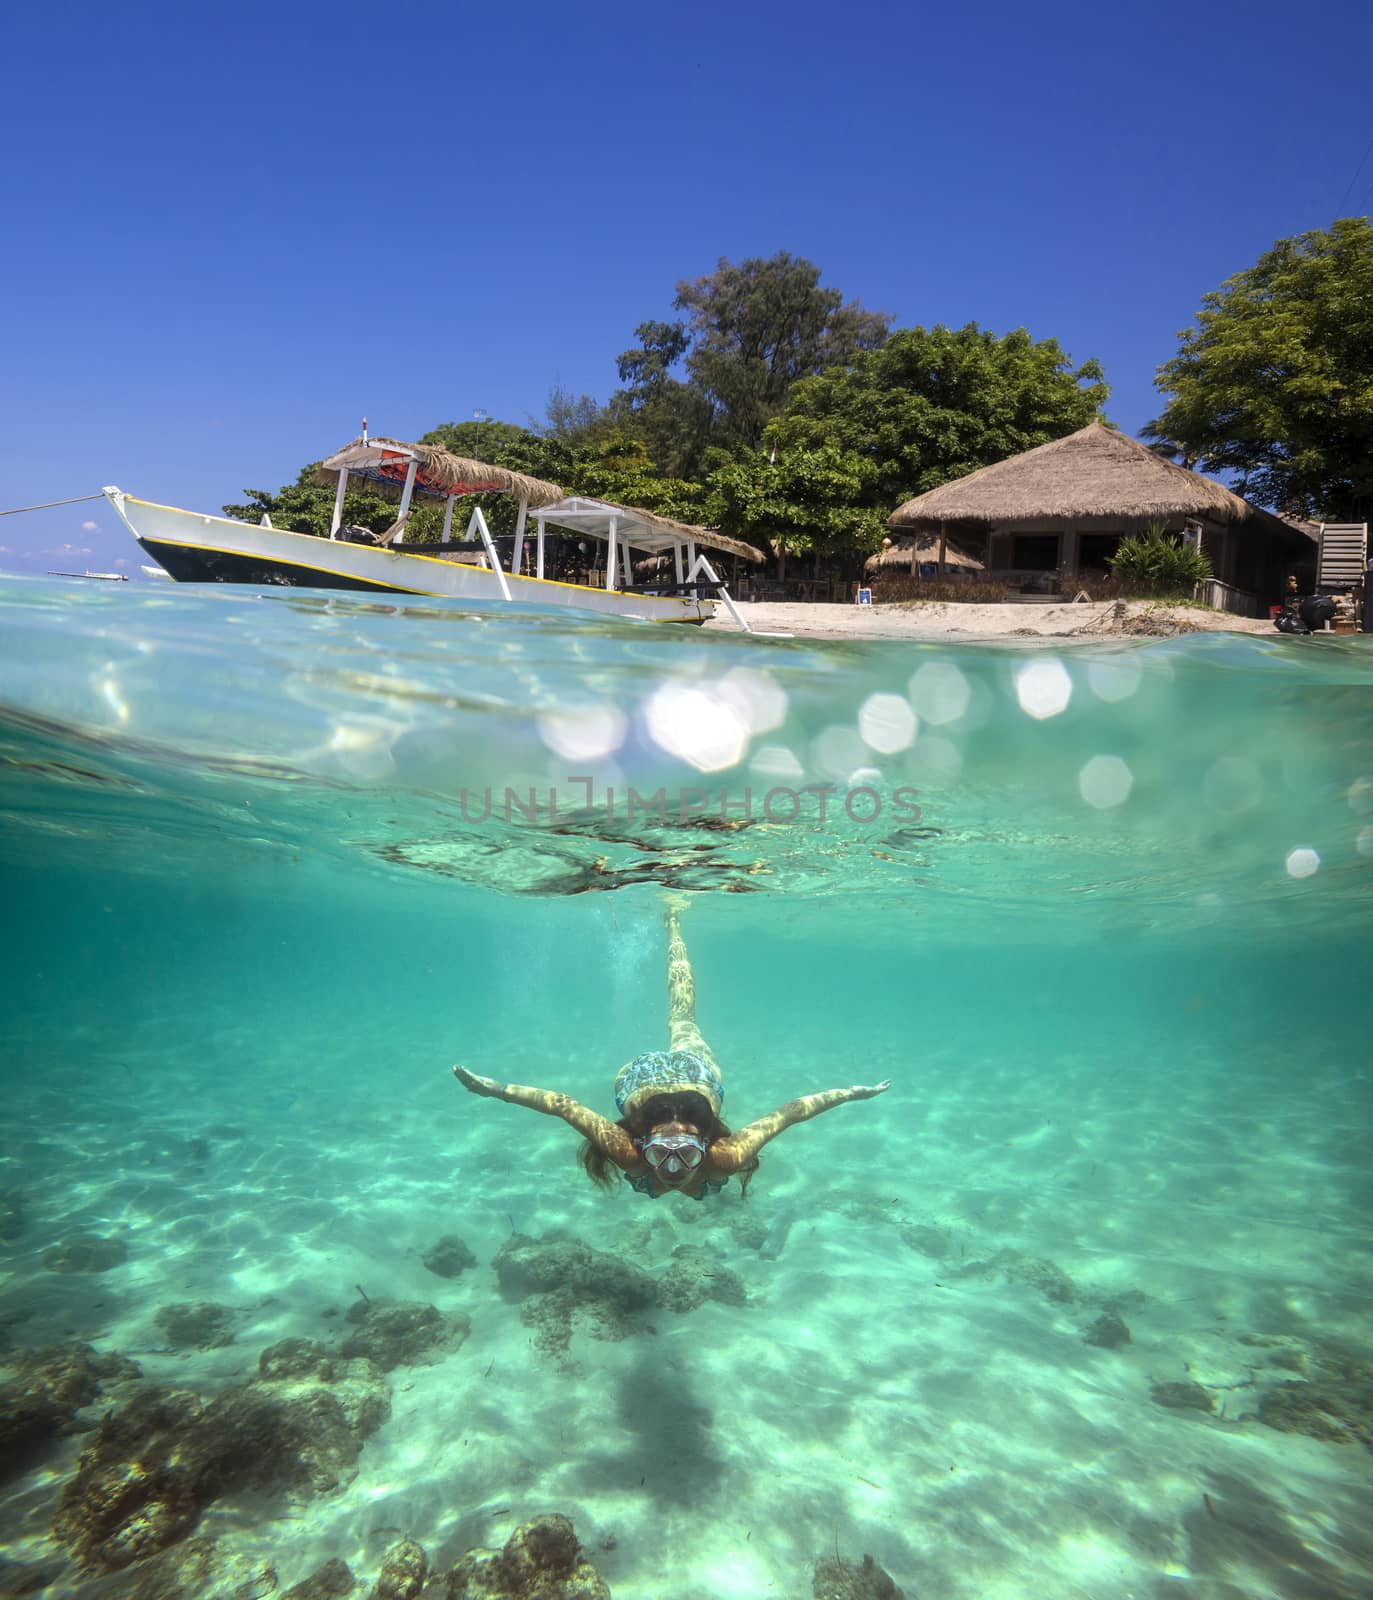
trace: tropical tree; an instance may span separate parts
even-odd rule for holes
[[[708,522],[735,537],[772,550],[784,577],[788,555],[810,554],[818,560],[874,552],[881,542],[885,513],[868,504],[866,463],[830,442],[811,447],[792,450],[778,457],[761,452],[722,461],[711,474],[705,513]]]
[[[1078,430],[1097,416],[1109,392],[1099,363],[1090,359],[1075,367],[1054,338],[1035,342],[1024,329],[1000,337],[971,323],[955,331],[943,326],[898,330],[878,349],[858,352],[849,363],[795,384],[785,410],[766,429],[765,440],[783,462],[793,451],[832,446],[861,463],[861,503],[887,514],[902,501],[966,473]]]
[[[1313,231],[1279,241],[1254,265],[1205,295],[1195,326],[1181,331],[1178,355],[1161,367],[1155,383],[1171,399],[1146,433],[1176,458],[1189,459],[1209,471],[1233,474],[1238,493],[1272,507],[1335,519],[1367,517],[1373,506],[1373,224],[1365,217],[1336,220],[1329,231]]]
[[[313,479],[319,463],[312,463],[301,470],[295,482],[273,492],[245,488],[245,503],[223,505],[224,515],[240,520],[257,523],[266,514],[275,528],[327,537],[331,528],[336,492],[335,488],[318,484]],[[364,481],[354,480],[346,497],[343,512],[343,523],[367,527],[375,532],[381,533],[395,521],[397,507],[394,501],[371,489]]]
[[[845,300],[838,290],[820,287],[820,269],[785,251],[768,258],[751,258],[736,265],[722,258],[713,274],[678,283],[674,307],[688,314],[685,321],[643,323],[635,331],[640,344],[620,356],[618,366],[623,388],[610,402],[643,433],[654,457],[687,477],[701,469],[707,447],[746,452],[758,448],[766,422],[782,408],[794,383],[881,344],[888,332],[888,319]],[[686,372],[685,382],[672,374],[679,366]]]

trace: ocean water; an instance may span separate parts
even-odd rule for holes
[[[79,1343],[131,1360],[12,1457],[0,1489],[0,1592],[74,1596],[278,1593],[341,1558],[366,1596],[397,1540],[417,1540],[436,1578],[535,1515],[565,1514],[616,1600],[844,1594],[835,1565],[871,1557],[909,1597],[1337,1597],[1373,1594],[1373,1083],[1373,657],[1365,640],[1228,637],[955,645],[799,642],[286,592],[147,590],[13,580],[0,589],[0,853],[4,898],[0,1324],[11,1417],[35,1384],[33,1352]],[[79,1462],[147,1385],[192,1392],[205,1406],[256,1378],[260,1352],[290,1338],[336,1348],[388,1301],[467,1319],[384,1374],[389,1413],[324,1487],[263,1469],[206,1494],[182,1540],[120,1569],[51,1530],[91,1516]],[[891,1091],[790,1130],[766,1148],[748,1196],[654,1200],[589,1184],[562,1122],[463,1092],[449,1067],[562,1090],[608,1114],[616,1067],[665,1041],[665,895],[684,895],[700,1025],[722,1064],[734,1127],[808,1091],[891,1079]],[[584,1266],[551,1296],[506,1270],[513,1244]],[[441,1237],[459,1236],[475,1264],[444,1278],[423,1259]],[[208,1303],[225,1342],[195,1339],[166,1308]],[[193,1580],[174,1564],[192,1546],[210,1563]]]

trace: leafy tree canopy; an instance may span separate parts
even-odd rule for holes
[[[273,494],[263,490],[245,489],[246,503],[227,504],[222,507],[225,516],[257,524],[266,514],[275,528],[327,537],[331,525],[336,489],[315,484],[312,478],[318,463],[313,463],[302,469],[296,481]],[[345,498],[343,522],[382,532],[395,521],[397,503],[374,491],[362,480],[356,480]]]
[[[791,451],[833,444],[863,463],[863,502],[888,514],[900,502],[966,473],[1078,430],[1096,417],[1109,392],[1098,363],[1090,359],[1075,368],[1055,339],[1035,342],[1024,329],[1000,337],[971,324],[959,329],[917,327],[895,332],[880,349],[859,352],[850,363],[797,383],[783,412],[769,424],[764,437],[783,461]]]
[[[643,323],[635,331],[640,344],[618,357],[622,385],[611,406],[640,423],[656,458],[675,457],[675,471],[698,469],[709,445],[738,451],[758,447],[766,422],[781,409],[794,382],[851,359],[857,351],[878,347],[888,335],[888,319],[845,300],[838,290],[820,287],[820,269],[786,251],[769,258],[753,258],[736,265],[722,258],[713,274],[678,283],[674,307],[688,313],[687,321]],[[671,376],[678,363],[685,365],[686,383]]]
[[[706,513],[709,523],[781,557],[784,570],[786,554],[808,552],[822,557],[875,551],[880,544],[886,513],[867,504],[865,462],[830,442],[793,450],[773,461],[762,452],[726,461],[712,471]]]
[[[1235,473],[1237,492],[1268,506],[1333,519],[1367,516],[1373,504],[1373,226],[1366,217],[1337,220],[1328,232],[1313,231],[1279,241],[1253,266],[1206,295],[1195,326],[1181,332],[1178,355],[1160,368],[1155,384],[1172,399],[1146,432],[1176,455],[1209,471]]]

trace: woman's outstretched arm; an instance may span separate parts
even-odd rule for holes
[[[890,1079],[873,1086],[856,1086],[813,1094],[789,1101],[770,1114],[723,1139],[712,1142],[709,1149],[710,1163],[722,1171],[735,1172],[747,1165],[764,1145],[790,1126],[810,1119],[837,1106],[852,1101],[870,1099],[886,1091],[890,1086]]]
[[[514,1084],[501,1084],[492,1079],[478,1075],[459,1065],[453,1065],[453,1074],[471,1092],[483,1097],[491,1097],[559,1117],[596,1145],[616,1164],[626,1168],[640,1160],[639,1153],[629,1134],[615,1123],[562,1093]]]

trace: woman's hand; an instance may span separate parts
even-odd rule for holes
[[[454,1075],[463,1086],[473,1093],[483,1097],[501,1097],[503,1086],[492,1079],[478,1075],[461,1066],[455,1064],[452,1069]]]
[[[891,1080],[884,1080],[875,1086],[852,1086],[848,1092],[851,1098],[858,1100],[863,1100],[873,1098],[883,1093],[891,1087]]]

